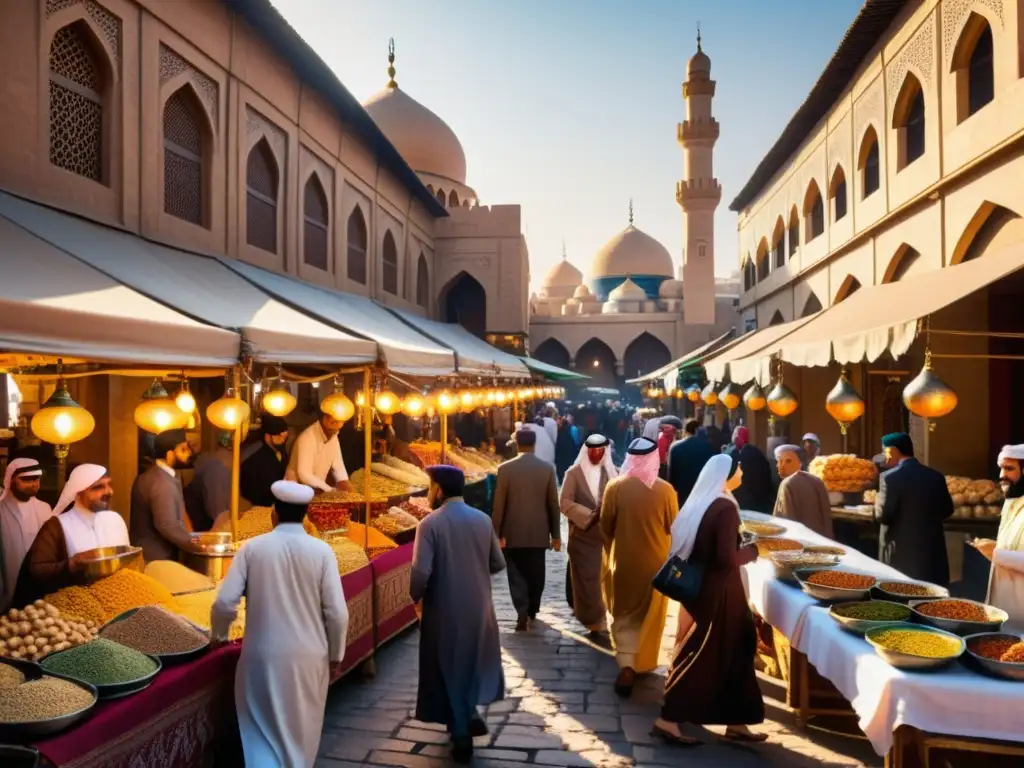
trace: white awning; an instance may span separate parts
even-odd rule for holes
[[[722,382],[727,378],[738,385],[756,379],[762,383],[770,376],[767,363],[769,358],[763,355],[762,351],[823,313],[819,312],[813,315],[786,323],[777,324],[746,334],[709,357],[704,363],[705,372],[708,380]]]
[[[246,342],[247,350],[256,360],[271,363],[301,363],[335,365],[373,363],[378,353],[374,342],[347,334],[296,311],[274,299],[212,257],[200,256],[155,244],[133,234],[94,223],[0,192],[0,214],[49,243],[133,290],[202,322],[225,329],[239,331]]]
[[[419,376],[440,376],[452,374],[455,370],[455,361],[452,352],[411,328],[378,304],[367,298],[318,286],[233,260],[224,260],[223,263],[256,286],[298,311],[337,328],[376,342],[383,361],[392,371]]]
[[[53,246],[8,219],[0,216],[0,263],[3,267],[0,282],[0,349],[107,362],[146,364],[173,367],[229,367],[237,364],[242,340],[237,333],[205,325],[150,299],[116,281]]]
[[[478,375],[510,377],[523,377],[529,375],[529,370],[519,358],[504,352],[473,335],[461,325],[436,321],[399,309],[387,308],[390,312],[412,327],[456,353],[457,369],[459,373]]]

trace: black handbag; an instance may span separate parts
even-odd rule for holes
[[[704,569],[703,565],[683,560],[677,556],[672,555],[656,575],[652,583],[655,589],[670,599],[679,602],[697,595],[701,586]]]

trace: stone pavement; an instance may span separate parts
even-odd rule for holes
[[[512,768],[526,764],[556,766],[717,766],[727,768],[882,765],[864,742],[815,734],[812,740],[792,727],[792,717],[767,699],[769,719],[756,729],[770,734],[764,745],[740,746],[720,743],[710,730],[694,729],[689,732],[706,742],[703,746],[685,749],[663,745],[648,734],[659,711],[664,670],[639,681],[631,699],[621,701],[611,688],[618,671],[610,651],[592,644],[571,615],[564,598],[565,555],[551,552],[548,561],[548,583],[541,615],[530,633],[513,633],[515,618],[504,573],[494,579],[494,600],[501,628],[507,699],[486,709],[490,735],[477,740],[474,764],[480,768]],[[447,734],[441,726],[419,723],[411,718],[416,696],[419,632],[413,630],[377,653],[378,676],[370,681],[346,680],[331,689],[317,768],[352,768],[356,766],[403,766],[407,768],[431,768],[450,765]],[[662,659],[666,664],[674,637],[675,617],[670,615]]]

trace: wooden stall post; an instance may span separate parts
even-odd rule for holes
[[[440,421],[440,438],[441,444],[440,461],[443,465],[447,460],[447,448],[448,430],[447,415],[443,413],[439,413]]]
[[[238,542],[238,526],[240,483],[240,456],[241,434],[243,425],[240,419],[238,424],[233,431],[232,446],[231,486],[230,509],[232,541]],[[232,374],[234,392],[237,400],[240,395],[240,366],[234,366]]]
[[[364,403],[363,408],[364,444],[363,490],[365,502],[364,509],[364,548],[369,551],[369,532],[371,517],[372,495],[371,484],[372,442],[372,418],[371,367],[367,366],[363,370],[363,387]],[[377,637],[377,622],[376,589],[374,583],[371,587],[371,614],[374,618],[372,624],[373,650],[362,666],[362,674],[366,677],[374,677],[376,673],[375,653],[378,642]]]

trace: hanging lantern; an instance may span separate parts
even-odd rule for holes
[[[404,414],[411,418],[419,418],[424,412],[426,407],[426,403],[423,397],[417,392],[412,392],[404,397],[401,403],[401,409]]]
[[[477,389],[479,390],[473,390],[472,394],[474,407],[479,408],[484,404],[485,394],[483,390]]]
[[[375,409],[380,413],[386,415],[392,415],[401,410],[402,405],[401,401],[395,393],[389,390],[385,389],[375,394],[374,405]]]
[[[296,398],[291,392],[286,382],[279,377],[271,386],[268,392],[263,396],[262,403],[262,408],[269,413],[276,416],[282,417],[290,413],[296,406],[297,402]]]
[[[178,393],[175,399],[175,404],[178,409],[187,414],[193,414],[196,410],[197,405],[194,396],[190,393],[189,385],[187,380],[183,380]]]
[[[672,394],[675,399],[681,399],[684,395],[684,391],[679,388],[675,388]]]
[[[903,392],[903,401],[908,410],[920,417],[928,419],[939,418],[948,414],[955,409],[958,403],[958,395],[932,371],[930,350],[926,350],[923,370],[906,387]]]
[[[185,427],[188,421],[188,414],[177,406],[159,380],[154,380],[134,412],[134,422],[140,428],[150,433],[157,434],[172,429],[180,429]]]
[[[529,388],[521,388],[518,393],[518,398],[524,401],[528,401],[533,399],[533,390]]]
[[[448,390],[446,389],[437,394],[436,401],[438,411],[443,415],[449,415],[454,413],[458,408],[458,398]]]
[[[499,407],[503,407],[508,399],[507,392],[503,389],[498,389],[495,393],[495,405]]]
[[[785,419],[797,410],[799,403],[794,393],[780,380],[766,398],[769,411],[776,417]]]
[[[207,419],[215,426],[223,430],[233,431],[249,421],[250,409],[247,403],[235,396],[233,390],[229,390],[223,397],[211,403],[206,412]]]
[[[42,441],[58,446],[58,454],[62,448],[66,454],[66,446],[79,441],[89,436],[95,428],[95,419],[89,411],[77,403],[70,395],[62,378],[58,378],[57,386],[54,392],[32,417],[30,427],[33,434]]]
[[[701,390],[699,386],[695,384],[691,384],[685,391],[686,396],[689,401],[696,403],[701,399]]]
[[[700,393],[700,399],[708,406],[715,406],[718,402],[718,396],[716,384],[715,382],[709,382]]]
[[[848,425],[855,421],[863,415],[865,408],[865,404],[863,400],[848,380],[844,370],[835,386],[826,396],[825,407],[829,415],[839,423],[842,434],[846,434]]]
[[[341,391],[340,385],[336,384],[336,391],[325,397],[320,404],[320,410],[338,421],[345,422],[352,418],[355,414],[355,405],[350,398]]]
[[[759,411],[765,408],[767,404],[766,396],[756,380],[747,390],[743,396],[743,401],[746,407],[752,411]]]
[[[730,381],[718,394],[719,401],[724,405],[724,407],[731,411],[737,408],[741,402],[741,398],[736,388]]]

